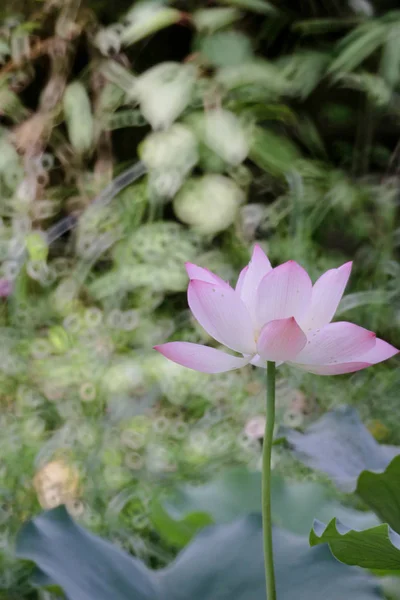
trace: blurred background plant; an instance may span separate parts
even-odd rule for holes
[[[164,533],[168,519],[156,502],[178,482],[200,483],[230,465],[259,469],[264,405],[262,374],[251,369],[209,377],[180,368],[152,352],[153,345],[173,338],[207,342],[206,334],[190,320],[185,297],[187,279],[183,262],[193,261],[232,281],[248,259],[252,244],[260,242],[274,263],[294,258],[316,278],[324,270],[354,259],[353,276],[338,315],[371,329],[395,345],[400,343],[400,286],[398,198],[399,174],[400,13],[395,2],[362,0],[286,3],[251,0],[107,2],[100,0],[45,0],[38,2],[5,2],[0,9],[0,333],[1,337],[0,386],[0,598],[36,597],[28,579],[30,569],[13,557],[14,537],[24,519],[64,502],[74,517],[154,566],[167,564],[182,544]],[[354,375],[331,379],[281,369],[278,392],[279,422],[298,428],[340,403],[353,403],[377,440],[400,444],[399,372],[394,361]],[[284,446],[275,446],[275,469],[293,479],[310,479],[318,476],[296,463]]]

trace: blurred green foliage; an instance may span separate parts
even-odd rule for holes
[[[177,548],[160,537],[150,506],[177,482],[201,483],[229,464],[259,468],[260,444],[245,427],[264,412],[262,373],[250,369],[212,377],[184,370],[152,352],[152,345],[171,339],[208,342],[187,311],[185,261],[195,261],[233,282],[256,241],[262,244],[275,264],[294,257],[315,278],[326,269],[354,259],[353,277],[338,316],[368,327],[398,347],[400,317],[398,189],[400,172],[398,100],[400,85],[400,14],[394,3],[373,1],[279,3],[260,0],[114,2],[45,1],[4,3],[0,10],[0,276],[12,285],[12,294],[0,299],[0,426],[0,598],[15,599],[34,594],[28,580],[29,568],[13,557],[14,537],[22,522],[40,510],[33,482],[49,462],[64,461],[78,475],[79,487],[66,498],[61,475],[46,483],[47,507],[65,500],[72,514],[94,531],[108,537],[153,566],[169,563]],[[397,359],[350,377],[326,378],[281,369],[278,393],[279,421],[299,427],[330,407],[353,402],[379,441],[400,443]],[[275,447],[275,468],[293,479],[316,478],[300,467],[283,446]]]

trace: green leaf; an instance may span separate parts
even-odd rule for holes
[[[302,156],[294,144],[287,138],[282,137],[268,130],[258,127],[254,132],[249,155],[252,161],[265,171],[277,176],[283,176],[293,168],[293,163]]]
[[[388,85],[392,88],[396,87],[400,80],[400,24],[395,24],[390,28],[385,42],[383,48],[380,66],[380,73]]]
[[[177,119],[191,101],[196,74],[196,68],[191,64],[182,64],[175,62],[161,62],[146,71],[137,78],[132,92],[140,103],[142,114],[154,129],[167,128]]]
[[[388,86],[383,78],[369,73],[364,72],[362,73],[354,73],[339,75],[338,80],[343,87],[347,87],[363,91],[367,94],[370,101],[378,107],[386,106],[389,102],[391,98],[391,90]]]
[[[381,304],[387,304],[390,300],[390,293],[385,290],[369,290],[371,291],[357,292],[345,295],[340,302],[336,315],[339,316],[348,311],[361,306],[368,306],[372,304],[380,305]]]
[[[277,10],[274,5],[270,3],[265,0],[218,0],[219,3],[227,4],[231,6],[235,6],[243,9],[249,11],[267,15],[270,14],[276,14]]]
[[[252,515],[229,524],[207,528],[182,552],[171,566],[160,573],[160,587],[167,590],[167,600],[233,600],[265,600],[265,594],[261,517]],[[275,566],[277,585],[277,597],[283,600],[307,600],[311,598],[322,597],[326,600],[336,600],[342,597],[350,597],[354,600],[364,600],[381,597],[378,587],[369,575],[363,581],[361,573],[332,560],[328,553],[312,554],[321,548],[308,549],[306,539],[275,528],[273,540],[275,555]]]
[[[338,519],[333,519],[328,525],[316,520],[310,535],[310,545],[315,546],[319,544],[328,543],[331,550],[336,558],[347,565],[358,566],[376,571],[400,571],[400,536],[396,533],[385,523],[363,531],[346,528]]]
[[[396,575],[389,575],[391,576],[382,577],[380,580],[384,593],[386,600],[400,600],[400,577]]]
[[[357,482],[357,486],[355,491],[364,501],[380,517],[382,521],[386,522],[396,531],[400,533],[400,456],[396,456],[390,463],[384,471],[380,472],[363,471],[360,475]]]
[[[323,140],[315,123],[304,113],[298,120],[296,124],[296,132],[298,137],[301,141],[314,155],[326,158],[327,155]]]
[[[216,75],[216,81],[229,91],[248,86],[260,86],[263,90],[263,97],[279,96],[292,93],[292,84],[282,73],[279,67],[267,61],[256,59],[243,64],[221,68]]]
[[[345,28],[352,27],[360,22],[360,18],[354,17],[356,18],[338,18],[340,19],[331,18],[309,19],[295,22],[291,27],[293,31],[297,31],[305,35],[318,35],[324,33],[330,33],[333,31],[339,31]]]
[[[275,524],[298,534],[306,534],[315,518],[326,521],[334,517],[338,517],[348,525],[362,529],[376,525],[380,522],[373,513],[360,511],[347,507],[332,499],[326,486],[315,482],[296,482],[288,483],[282,478],[275,476],[272,483],[273,520]]]
[[[193,228],[196,233],[203,235],[214,235],[228,228],[234,223],[240,206],[244,199],[243,192],[232,179],[217,174],[208,174],[201,177],[193,177],[186,181],[175,197],[173,203],[174,212],[179,220]]]
[[[201,37],[196,45],[201,54],[212,64],[221,67],[228,67],[238,65],[250,61],[253,57],[253,52],[250,39],[245,35],[239,32],[233,31],[223,31],[205,37]]]
[[[356,493],[378,516],[382,521],[386,522],[400,534],[400,448],[395,446],[379,445],[361,422],[355,410],[348,407],[343,407],[325,415],[303,433],[291,430],[285,430],[287,440],[293,450],[296,457],[308,466],[324,472],[330,476],[339,488],[345,491]]]
[[[64,507],[43,513],[23,526],[17,542],[17,556],[34,561],[42,572],[52,581],[61,586],[67,595],[74,600],[104,600],[112,598],[114,600],[126,600],[133,597],[137,600],[152,600],[158,596],[157,585],[150,571],[138,560],[131,557],[110,543],[87,532],[73,521]]]
[[[363,471],[367,470],[374,471],[377,475],[382,474],[392,459],[400,453],[400,447],[379,444],[360,420],[356,410],[347,406],[342,406],[328,413],[307,428],[304,433],[297,431],[283,428],[283,432],[296,457],[308,467],[324,472],[331,478],[340,489],[350,493],[356,491],[358,478]]]
[[[376,50],[383,43],[385,38],[386,28],[379,24],[375,23],[366,29],[361,26],[344,39],[341,43],[342,49],[339,54],[329,67],[329,73],[335,73],[343,71],[351,71],[357,67]],[[357,30],[362,33],[355,38]]]
[[[249,103],[245,101],[240,102],[231,101],[233,102],[227,104],[227,107],[235,110],[246,119],[258,121],[280,121],[292,125],[296,125],[296,114],[288,107],[281,104],[265,104]]]
[[[248,516],[229,524],[206,527],[170,566],[164,569],[152,571],[114,546],[91,534],[73,522],[63,506],[41,515],[23,527],[17,542],[17,553],[19,557],[33,560],[50,579],[60,585],[71,600],[143,600],[217,600],[265,600],[265,588],[261,517],[256,515]],[[307,600],[318,597],[330,600],[350,597],[354,600],[376,600],[382,596],[375,577],[337,562],[325,547],[309,548],[307,538],[278,529],[274,529],[274,544],[278,598],[282,600]]]
[[[206,33],[212,33],[233,23],[241,18],[242,14],[235,8],[226,7],[228,8],[221,7],[221,8],[200,9],[193,13],[192,18],[197,30]]]
[[[90,150],[94,141],[94,124],[90,101],[87,91],[83,84],[78,81],[74,81],[67,86],[63,98],[63,106],[70,142],[76,152],[80,154],[87,152]]]
[[[295,54],[281,57],[276,64],[281,70],[282,75],[291,83],[292,93],[302,98],[306,98],[316,87],[320,83],[324,76],[330,61],[330,56],[328,53],[319,51],[311,51],[299,50]]]
[[[226,523],[246,514],[261,511],[261,473],[250,472],[246,469],[239,468],[224,472],[218,477],[200,486],[184,485],[178,486],[170,497],[163,504],[164,510],[176,523],[191,514],[208,514],[217,523]],[[298,534],[307,535],[314,519],[329,520],[336,515],[346,523],[361,529],[378,524],[378,520],[373,513],[359,511],[346,507],[329,497],[329,493],[326,487],[319,483],[301,482],[288,482],[275,473],[272,478],[272,515],[274,523]]]
[[[173,518],[162,505],[158,500],[152,503],[150,518],[156,530],[161,537],[170,544],[179,548],[183,547],[202,529],[207,525],[212,524],[213,520],[206,512],[191,512],[182,518]]]
[[[130,45],[160,30],[170,26],[180,21],[182,17],[182,13],[178,10],[164,6],[154,1],[136,3],[131,11],[126,15],[125,19],[128,24],[121,34],[121,40],[124,45]]]
[[[224,472],[216,478],[202,485],[195,486],[187,484],[176,487],[172,495],[164,503],[164,508],[173,519],[181,519],[193,512],[209,514],[216,523],[224,523],[229,522],[242,515],[261,511],[261,481],[259,473],[250,472],[246,469],[239,468]]]

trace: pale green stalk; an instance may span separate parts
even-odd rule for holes
[[[275,417],[275,362],[267,362],[267,408],[265,432],[263,443],[262,487],[262,508],[263,530],[264,558],[265,566],[267,597],[268,600],[276,600],[276,592],[273,555],[271,501],[271,458]]]

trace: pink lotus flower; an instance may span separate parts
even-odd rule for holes
[[[375,333],[348,322],[331,322],[342,296],[350,274],[352,263],[347,263],[336,269],[328,270],[313,285],[307,272],[296,262],[290,260],[274,269],[260,247],[256,246],[249,264],[241,272],[235,289],[207,269],[188,263],[186,267],[190,280],[188,291],[188,303],[193,314],[199,323],[216,341],[241,355],[237,356],[206,346],[185,342],[172,342],[159,345],[155,349],[174,362],[195,370],[208,373],[217,373],[236,369],[248,364],[265,367],[268,360],[279,364],[286,362],[302,370],[321,375],[330,375],[354,372],[385,360],[397,354],[398,350],[386,342],[376,337]]]

